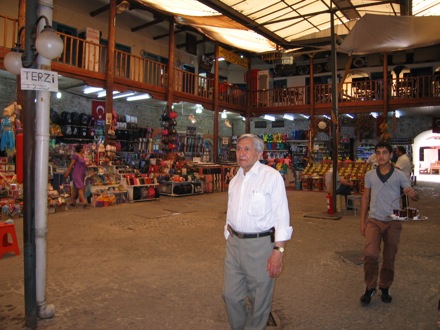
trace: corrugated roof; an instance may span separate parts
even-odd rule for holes
[[[173,15],[178,23],[191,25],[212,39],[235,47],[253,52],[267,52],[292,49],[300,46],[319,47],[321,39],[330,37],[331,18],[334,17],[337,34],[341,36],[349,33],[357,20],[367,14],[399,16],[403,13],[410,14],[411,10],[405,8],[402,1],[358,0],[200,0],[137,0],[142,3],[165,13]],[[439,12],[440,8],[439,2],[434,0],[413,0],[413,15],[432,15]]]

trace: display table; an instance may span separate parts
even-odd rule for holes
[[[202,181],[184,181],[180,182],[166,181],[162,181],[160,185],[159,191],[161,195],[176,197],[186,196],[198,194],[203,194],[203,185]]]
[[[128,197],[131,202],[136,202],[157,200],[159,197],[159,184],[154,180],[144,175],[139,176],[132,174],[123,174],[121,182],[124,187],[128,192]]]
[[[215,164],[211,164],[201,163],[196,165],[197,170],[201,178],[203,178],[203,191],[207,193],[218,192],[223,191],[222,184],[223,180],[222,175],[223,170],[221,165]]]

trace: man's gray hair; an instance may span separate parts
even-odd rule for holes
[[[264,144],[263,140],[256,135],[252,134],[243,134],[237,139],[237,143],[242,140],[248,138],[252,139],[254,148],[259,152],[263,152],[264,150]]]

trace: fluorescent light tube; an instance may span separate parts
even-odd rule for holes
[[[275,121],[276,118],[274,116],[270,115],[265,115],[264,114],[263,119],[271,121]]]
[[[127,97],[126,101],[133,101],[147,99],[151,98],[151,95],[147,93],[146,93],[144,94],[143,94]]]

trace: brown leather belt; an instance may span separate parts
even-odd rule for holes
[[[239,238],[243,239],[254,238],[258,238],[262,237],[271,236],[271,241],[274,242],[274,238],[275,228],[273,227],[266,231],[258,233],[242,233],[235,231],[228,223],[227,228],[227,229],[231,235],[232,236],[236,236]]]

